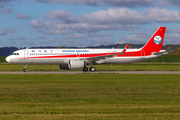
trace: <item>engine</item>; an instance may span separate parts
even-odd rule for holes
[[[59,67],[61,69],[69,69],[69,68],[68,64],[60,64]]]
[[[84,61],[80,60],[70,60],[68,65],[69,67],[69,69],[83,69],[84,67]]]
[[[69,60],[69,63],[67,64],[63,64],[59,65],[59,68],[62,69],[83,69],[85,65],[84,61],[80,60]]]

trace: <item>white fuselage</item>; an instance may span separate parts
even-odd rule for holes
[[[122,52],[123,49],[24,49],[13,52],[13,54],[7,57],[6,60],[7,61],[11,63],[18,64],[68,64],[68,61],[76,59],[83,60],[100,56],[110,55],[115,52]],[[125,53],[117,55],[112,55],[112,57],[107,57],[104,59],[100,59],[93,63],[94,64],[123,64],[137,62],[142,61],[153,58],[158,57],[157,55],[151,55],[153,54],[146,55],[145,51],[141,51],[140,49],[128,49]]]

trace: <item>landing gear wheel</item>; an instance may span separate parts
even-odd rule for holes
[[[90,70],[92,72],[96,71],[95,67],[91,67]]]
[[[84,72],[87,72],[88,70],[87,66],[86,68],[85,66],[83,69]]]
[[[27,72],[28,70],[26,68],[22,71]]]
[[[27,69],[27,64],[26,64],[23,71],[25,72],[29,71]]]

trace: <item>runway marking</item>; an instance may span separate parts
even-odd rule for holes
[[[20,71],[0,71],[0,74],[93,74],[104,73],[109,74],[107,73],[113,74],[111,73],[122,74],[180,74],[180,71],[97,71],[93,72],[87,71],[89,72],[77,71],[30,71],[26,72]]]

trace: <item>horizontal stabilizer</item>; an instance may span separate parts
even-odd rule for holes
[[[165,55],[169,53],[170,52],[166,50],[162,50],[159,52],[154,52],[151,54],[159,56]]]

